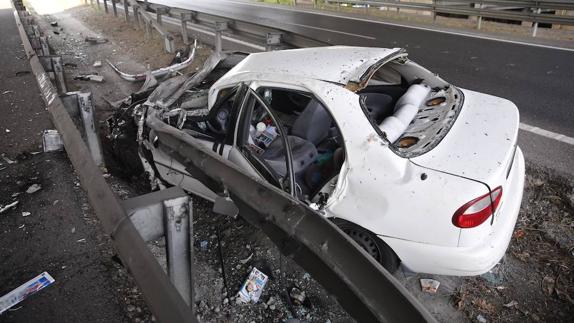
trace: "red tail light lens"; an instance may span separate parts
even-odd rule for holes
[[[452,219],[452,223],[459,228],[472,228],[481,224],[493,214],[497,208],[501,200],[502,194],[502,188],[500,185],[491,192],[470,201],[459,208],[454,214]]]

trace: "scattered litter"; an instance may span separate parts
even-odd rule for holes
[[[306,293],[299,288],[297,287],[293,287],[289,293],[289,295],[291,298],[294,304],[299,305],[303,305],[306,299]]]
[[[16,201],[14,202],[13,202],[5,206],[1,206],[0,204],[0,214],[3,213],[11,208],[15,207],[19,202],[20,201]]]
[[[6,134],[7,133],[10,133],[12,131],[9,129],[5,129]]]
[[[74,226],[73,228],[72,226],[71,233],[75,233],[76,230]]]
[[[57,35],[61,34],[60,33],[59,31],[55,31],[54,29],[53,33]]]
[[[3,154],[2,153],[2,157],[6,163],[11,164],[13,164],[17,162],[12,160],[11,160]]]
[[[100,67],[102,66],[102,62],[99,60],[98,60],[93,63],[93,67]]]
[[[32,73],[29,71],[18,71],[14,74],[17,76],[26,75]]]
[[[30,215],[32,214],[29,212],[22,212],[22,216],[25,217],[29,216]]]
[[[545,276],[542,281],[542,288],[545,294],[549,296],[554,292],[555,284],[555,279],[549,276]]]
[[[312,277],[311,276],[309,273],[305,272],[303,275],[303,279],[308,280]]]
[[[476,318],[478,322],[482,323],[486,323],[487,321],[487,320],[483,315],[479,314]]]
[[[54,206],[59,203],[59,200],[55,200],[53,203]]]
[[[245,265],[248,262],[252,259],[253,255],[253,253],[251,253],[247,258],[240,260],[239,260],[241,264]]]
[[[23,224],[17,228],[22,229],[25,227],[25,224]]]
[[[0,315],[4,312],[25,299],[39,291],[55,282],[54,278],[47,272],[43,272],[43,273],[39,275],[18,287],[0,298]]]
[[[18,192],[16,192],[12,194],[11,197],[16,197],[21,194]]]
[[[77,64],[69,62],[67,62],[63,64],[66,68],[67,67],[77,68]]]
[[[440,284],[440,282],[436,280],[430,279],[420,279],[420,283],[421,285],[422,291],[433,294],[436,293]]]
[[[244,303],[250,302],[257,303],[266,284],[268,280],[268,276],[263,273],[254,267],[246,281],[245,281],[238,294],[240,300]]]
[[[511,308],[519,304],[518,303],[516,300],[514,300],[508,303],[503,305],[504,307]]]
[[[8,167],[2,167],[1,169],[0,167],[0,171],[2,171],[6,169]]]
[[[50,25],[53,27],[58,27],[58,22],[54,21],[53,21],[49,23],[51,24]]]
[[[104,38],[94,37],[88,36],[85,38],[85,42],[87,42],[93,45],[97,44],[106,43],[108,42],[108,39]]]
[[[36,155],[41,153],[41,151],[37,151],[33,152],[30,152],[31,155]]]
[[[77,240],[77,242],[86,242],[86,239],[84,238]]]
[[[11,90],[5,90],[7,91],[3,91],[2,94],[3,95],[15,92]]]
[[[57,130],[44,130],[43,135],[43,148],[44,152],[59,151],[63,149],[64,145],[61,136]]]
[[[81,75],[78,75],[73,77],[74,80],[91,81],[100,83],[104,81],[104,77],[100,75],[94,74],[85,74]]]
[[[210,243],[206,240],[202,240],[200,243],[200,248],[202,251],[206,251],[208,248],[208,244]]]
[[[40,190],[41,188],[42,187],[38,184],[32,184],[26,191],[26,193],[31,194],[32,194]]]

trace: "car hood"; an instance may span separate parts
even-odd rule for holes
[[[424,167],[471,179],[485,183],[492,189],[503,183],[509,170],[515,153],[519,126],[519,115],[517,107],[511,102],[505,99],[467,90],[462,90],[464,97],[464,104],[457,119],[448,133],[436,147],[423,155],[410,159],[414,163]]]

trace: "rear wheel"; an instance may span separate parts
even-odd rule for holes
[[[398,268],[400,261],[398,257],[390,247],[373,233],[355,224],[339,219],[334,219],[333,222],[344,232],[356,242],[371,256],[385,268],[389,273],[394,273]]]

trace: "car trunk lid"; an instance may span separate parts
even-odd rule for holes
[[[424,167],[478,181],[488,185],[491,190],[498,186],[503,185],[510,170],[516,147],[519,124],[519,117],[518,110],[512,102],[504,99],[463,89],[464,99],[464,104],[456,120],[447,134],[437,146],[426,153],[411,159],[414,163]]]

